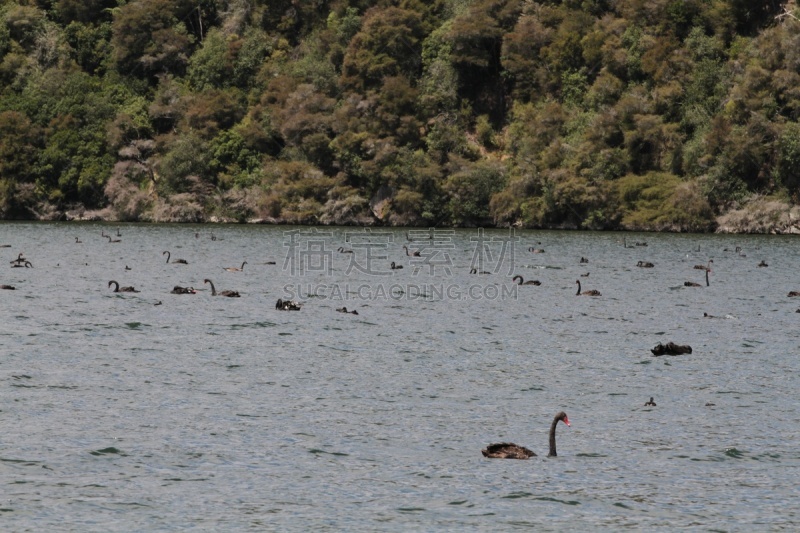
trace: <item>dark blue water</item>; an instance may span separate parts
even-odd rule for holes
[[[647,240],[647,246],[623,248],[623,233],[517,232],[515,242],[506,231],[459,230],[407,243],[405,230],[364,235],[364,230],[231,226],[210,226],[119,225],[121,243],[109,243],[100,231],[115,235],[118,226],[101,225],[0,223],[0,282],[17,288],[0,292],[0,522],[5,530],[328,530],[373,531],[698,529],[703,530],[765,530],[798,528],[797,482],[800,457],[799,300],[786,295],[800,288],[797,267],[800,251],[793,236],[627,235],[627,244]],[[529,461],[488,460],[479,451],[488,444],[508,439],[540,454]],[[557,458],[546,458],[549,423],[557,411],[567,411],[573,427],[559,426]],[[692,355],[654,358],[648,349],[667,340],[693,346]],[[276,311],[277,298],[301,300],[301,312]],[[207,277],[221,290],[238,290],[242,298],[211,297]],[[113,294],[106,284],[112,279],[141,292]],[[541,281],[541,286],[513,286],[510,274]],[[713,259],[710,287],[695,265]],[[203,289],[194,295],[170,295],[175,284]],[[11,268],[9,262],[23,252],[34,268]],[[577,279],[602,297],[575,296]],[[166,264],[165,249],[190,264]],[[489,275],[468,275],[474,258]],[[423,251],[421,258],[407,257],[403,245]],[[639,260],[656,263],[653,269],[636,268]],[[248,261],[241,273],[222,270]],[[700,288],[684,288],[684,280],[702,283]],[[337,313],[343,305],[359,315]],[[658,407],[643,406],[652,395]],[[405,268],[388,270],[390,260]],[[335,252],[342,245],[356,253]]]

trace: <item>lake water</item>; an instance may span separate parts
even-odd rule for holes
[[[405,230],[226,226],[5,223],[0,225],[1,282],[17,289],[0,291],[0,523],[6,531],[317,530],[321,531],[658,530],[771,530],[800,528],[797,482],[800,468],[800,301],[786,296],[800,287],[796,237],[517,231],[444,230],[407,236]],[[485,459],[479,450],[501,440],[525,445],[540,455],[527,461]],[[549,423],[563,409],[573,426],[558,426],[558,457],[546,458]],[[692,355],[653,357],[649,348],[666,341],[692,345]],[[301,300],[300,312],[275,310],[277,298]],[[239,290],[241,298],[211,297],[207,277],[221,290]],[[112,293],[108,280],[137,287],[140,293]],[[694,265],[713,260],[709,287]],[[541,286],[513,286],[511,274],[541,281]],[[193,295],[169,294],[175,284],[204,289]],[[11,268],[9,262],[22,252],[34,268]],[[603,295],[575,297],[576,282]],[[165,249],[189,264],[166,264]],[[468,274],[475,258],[489,275]],[[405,256],[403,244],[423,252],[419,258]],[[358,316],[335,312],[341,306],[358,310]],[[637,261],[652,261],[655,268],[636,268]],[[121,240],[111,244],[101,231]],[[390,260],[405,268],[388,270]],[[652,395],[657,407],[643,406]]]

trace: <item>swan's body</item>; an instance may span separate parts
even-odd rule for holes
[[[26,260],[24,263],[17,263],[12,265],[12,268],[19,268],[23,267],[28,268],[33,268],[33,266],[31,262]]]
[[[543,249],[539,249],[532,247],[531,246],[528,250],[529,252],[537,254],[538,253],[545,253],[545,250]]]
[[[698,283],[694,282],[686,281],[688,282],[684,282],[684,286],[689,287],[701,287],[702,285]],[[706,286],[710,286],[709,280],[709,276],[710,270],[705,270]]]
[[[212,292],[212,296],[236,297],[240,297],[240,295],[237,291],[227,290],[222,291],[217,293],[214,285],[212,281],[206,278],[203,283],[207,283],[211,285]]]
[[[8,285],[2,284],[4,285],[0,285],[0,289],[5,290],[15,290],[15,287],[10,285]]]
[[[761,267],[768,267],[768,264],[763,260],[756,266]]]
[[[174,286],[173,290],[170,292],[173,294],[196,294],[196,290],[192,287],[188,287]]]
[[[391,262],[390,268],[393,270],[402,269],[403,267],[403,265],[398,265],[394,262]]]
[[[541,281],[535,280],[524,281],[521,275],[517,275],[512,278],[512,281],[517,282],[518,285],[533,285],[537,286],[541,285]]]
[[[589,262],[588,258],[582,256],[580,259],[580,263],[583,264],[587,264]]]
[[[665,344],[660,343],[650,350],[654,356],[669,355],[674,355],[691,354],[693,350],[690,345],[678,345],[672,342],[668,342]]]
[[[601,296],[601,293],[597,290],[592,289],[592,290],[585,291],[581,292],[581,285],[579,280],[576,280],[576,283],[578,286],[577,290],[576,295],[581,296]]]
[[[24,264],[27,260],[24,257],[24,253],[19,253],[18,257],[14,260],[10,261],[10,264],[15,264],[20,265]]]
[[[119,239],[111,239],[113,238],[109,235],[105,235],[106,239],[107,237],[109,241],[109,243],[119,243],[122,241]]]
[[[476,274],[487,275],[491,273],[487,271],[478,271],[477,268],[473,268],[470,270],[470,274]]]
[[[653,268],[654,266],[654,264],[650,262],[638,261],[637,266],[636,264],[637,267],[646,268]]]
[[[791,291],[788,293],[788,297],[796,297],[800,296],[800,291]]]
[[[136,293],[141,292],[132,287],[133,286],[120,287],[117,281],[112,280],[108,282],[108,287],[114,286],[113,292],[117,293],[120,292],[125,292]]]
[[[497,443],[491,444],[482,450],[483,457],[491,458],[518,459],[527,459],[537,455],[527,448],[511,443]],[[549,451],[548,456],[553,457],[557,456],[556,447],[556,427],[559,421],[563,421],[567,426],[571,425],[565,412],[560,412],[554,417],[549,434]]]
[[[710,267],[713,262],[713,259],[710,259],[707,264],[708,265],[694,265],[694,269],[710,271],[712,267]]]
[[[653,397],[650,397],[650,400],[643,405],[648,406],[655,407],[656,405],[656,404]]]
[[[407,246],[405,245],[404,244],[403,248],[405,251],[407,256],[411,256],[420,257],[421,255],[419,251],[417,250],[410,252]]]
[[[348,311],[346,307],[344,307],[336,309],[337,312],[348,314],[358,315],[358,314],[357,310],[349,311]]]
[[[293,301],[285,301],[279,298],[276,303],[276,309],[280,310],[289,311],[299,311],[301,308],[301,304],[297,302]]]
[[[172,263],[181,264],[188,264],[187,260],[181,259],[177,259],[172,261]],[[166,251],[162,252],[162,255],[166,254],[167,258],[166,263],[170,263],[170,259],[171,255],[169,251]]]
[[[243,271],[244,265],[248,263],[245,261],[244,261],[241,266],[240,268],[234,267],[224,267],[224,271],[225,270],[229,272],[238,272]]]
[[[338,250],[341,253],[354,253],[353,250],[349,250],[344,248],[345,247],[339,247]]]

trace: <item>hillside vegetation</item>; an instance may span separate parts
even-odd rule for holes
[[[800,197],[800,26],[793,1],[707,0],[300,0],[0,0],[0,219],[97,217],[133,221],[262,221],[294,223],[553,227],[709,231],[723,219],[738,231],[749,230],[742,220],[758,220],[759,232],[789,225]],[[758,217],[758,205],[770,205],[770,215]]]

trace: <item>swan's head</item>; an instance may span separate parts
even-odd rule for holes
[[[566,413],[562,411],[557,414],[555,418],[557,421],[561,421],[565,423],[567,426],[571,426]]]

